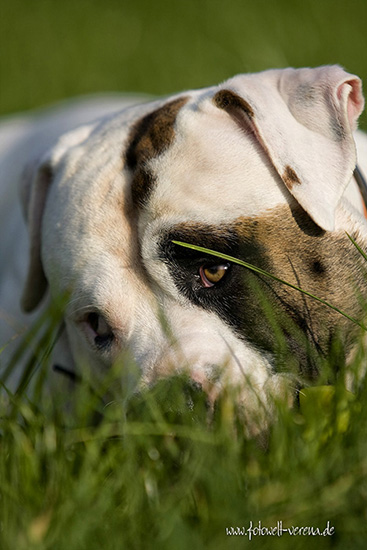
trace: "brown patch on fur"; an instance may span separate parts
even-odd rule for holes
[[[285,170],[283,174],[282,178],[286,186],[289,190],[291,190],[295,184],[300,186],[301,182],[295,171],[289,166],[286,166]]]
[[[254,116],[254,112],[252,108],[247,101],[246,101],[237,94],[227,89],[223,89],[216,93],[213,100],[217,107],[226,110],[233,108],[239,109],[243,111],[252,119]]]
[[[141,206],[145,204],[152,190],[154,183],[154,177],[148,167],[148,162],[163,153],[172,143],[175,137],[174,126],[177,115],[179,111],[188,101],[188,97],[181,97],[163,105],[163,106],[141,118],[133,127],[130,133],[128,146],[125,155],[126,166],[133,171],[132,194],[133,202],[135,206]]]
[[[280,278],[302,289],[335,306],[357,320],[362,321],[364,312],[359,296],[366,296],[365,273],[360,256],[347,237],[344,232],[336,233],[322,231],[298,205],[291,208],[287,206],[278,207],[266,216],[255,218],[239,218],[235,225],[242,246],[241,257]],[[359,328],[337,312],[298,291],[264,277],[256,278],[275,310],[280,307],[288,313],[305,335],[310,343],[320,352],[327,354],[335,335],[342,335],[346,352],[355,340]],[[274,336],[265,327],[267,323],[260,314],[256,300],[247,304],[246,316],[254,342],[262,342],[266,348],[271,340],[276,347]],[[287,338],[297,357],[299,353],[299,343],[286,327]]]

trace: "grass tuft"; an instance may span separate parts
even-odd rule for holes
[[[205,394],[189,384],[184,375],[161,381],[154,387],[137,394],[127,402],[117,393],[104,400],[105,391],[120,380],[127,363],[126,359],[111,371],[96,389],[86,381],[75,384],[73,408],[63,407],[59,399],[51,398],[44,387],[43,369],[36,369],[32,380],[30,396],[20,393],[8,394],[1,403],[0,422],[0,546],[2,550],[57,549],[186,549],[191,547],[198,549],[257,548],[364,548],[366,538],[367,450],[367,380],[363,375],[353,395],[345,391],[345,370],[341,369],[333,385],[301,389],[298,405],[289,409],[282,401],[274,402],[274,421],[266,433],[254,438],[248,437],[235,388],[225,388],[213,408],[209,407]],[[324,530],[328,524],[336,531],[332,536],[295,536],[285,532],[280,536],[253,535],[251,543],[247,535],[234,535],[232,528],[249,527],[257,526],[272,528],[282,522],[283,528],[312,527]],[[364,353],[361,343],[353,368],[359,369]]]

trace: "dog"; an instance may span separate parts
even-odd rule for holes
[[[20,330],[39,315],[41,305],[67,295],[62,331],[54,350],[53,363],[75,374],[86,366],[98,380],[127,351],[134,360],[143,386],[185,370],[194,383],[213,395],[224,384],[240,385],[245,410],[255,410],[272,395],[284,392],[284,376],[277,371],[276,360],[280,357],[271,316],[261,308],[263,294],[280,317],[275,317],[299,372],[311,378],[317,375],[294,333],[281,320],[284,313],[317,352],[328,353],[335,334],[342,335],[347,361],[353,352],[360,328],[327,306],[273,279],[257,275],[228,260],[181,246],[176,242],[188,243],[241,259],[338,307],[356,319],[362,319],[364,312],[361,296],[366,297],[363,261],[345,233],[350,234],[364,250],[367,246],[367,227],[362,197],[353,174],[357,163],[356,146],[357,142],[359,174],[367,171],[367,137],[355,129],[364,105],[360,79],[337,66],[272,70],[236,76],[219,85],[152,101],[112,98],[101,103],[93,99],[37,116],[4,120],[1,131],[1,219],[3,226],[1,245],[1,359],[4,366],[17,344]],[[19,186],[23,213],[15,199]]]

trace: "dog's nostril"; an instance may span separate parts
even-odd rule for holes
[[[202,392],[203,390],[202,384],[194,380],[190,380],[190,381],[188,384],[188,388],[193,391],[196,392]]]
[[[189,410],[193,412],[194,410],[198,414],[200,410],[207,411],[210,407],[209,398],[202,385],[202,384],[194,380],[189,380],[186,384],[184,388],[184,392],[185,396],[186,404]]]

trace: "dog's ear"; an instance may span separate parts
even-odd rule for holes
[[[42,220],[49,189],[62,163],[62,159],[67,150],[85,140],[90,133],[92,126],[82,126],[71,132],[62,136],[55,146],[46,153],[42,158],[31,162],[25,167],[20,186],[21,201],[24,215],[29,231],[30,250],[28,271],[21,301],[21,307],[25,312],[29,312],[36,308],[42,299],[47,288],[47,282],[43,268],[41,254]]]
[[[352,176],[356,160],[355,144],[352,133],[356,128],[358,118],[364,107],[360,78],[346,73],[340,66],[327,66],[314,69],[288,69],[272,70],[256,74],[240,75],[224,83],[213,98],[216,106],[229,112],[239,124],[250,125],[264,150],[289,191],[317,224],[325,230],[333,230],[335,223],[335,209]]]

